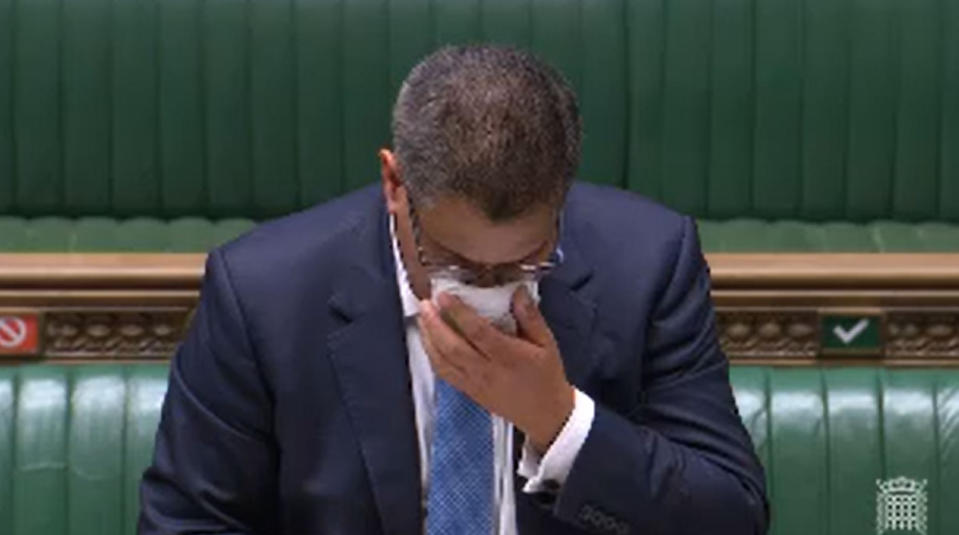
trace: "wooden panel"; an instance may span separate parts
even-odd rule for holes
[[[202,254],[0,254],[0,291],[29,288],[46,289],[91,289],[100,287],[107,291],[135,288],[157,288],[198,290],[206,255]]]
[[[841,253],[803,254],[741,254],[724,253],[706,255],[712,269],[713,287],[718,290],[730,288],[773,288],[780,289],[825,288],[857,289],[861,288],[890,289],[922,288],[927,289],[959,289],[959,254],[845,254]]]
[[[959,365],[959,254],[723,254],[706,255],[711,268],[721,343],[733,362],[795,366],[818,364],[881,364],[899,366]],[[0,315],[37,314],[41,319],[41,356],[48,360],[87,362],[91,360],[148,360],[169,357],[183,332],[197,299],[205,261],[203,254],[0,254]],[[857,353],[822,349],[837,315],[854,319],[859,315],[879,323],[880,345]],[[3,359],[6,363],[28,360],[27,355]]]

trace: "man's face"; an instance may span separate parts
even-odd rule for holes
[[[506,283],[517,272],[520,265],[534,265],[548,260],[558,242],[557,209],[547,204],[537,205],[525,214],[505,221],[492,221],[479,209],[460,197],[453,196],[437,199],[425,206],[411,205],[408,191],[397,174],[394,161],[389,151],[381,151],[384,177],[384,192],[388,209],[397,222],[397,238],[414,293],[421,299],[430,296],[428,272],[447,266],[462,268],[479,275],[472,283],[478,286],[491,286]]]

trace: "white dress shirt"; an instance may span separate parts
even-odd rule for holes
[[[391,231],[397,278],[404,318],[417,432],[420,460],[423,507],[425,512],[429,486],[430,448],[435,415],[434,392],[434,373],[422,343],[416,320],[419,311],[418,300],[410,288],[405,268],[400,256],[391,219]],[[572,413],[546,454],[540,457],[527,440],[524,445],[517,473],[528,480],[523,489],[526,494],[546,491],[546,482],[551,481],[561,486],[565,481],[580,450],[588,435],[595,413],[594,401],[577,389]],[[513,424],[494,414],[492,418],[494,473],[494,510],[498,513],[494,523],[494,533],[500,535],[517,535],[513,478]]]

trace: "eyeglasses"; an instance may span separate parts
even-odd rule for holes
[[[465,284],[483,286],[495,286],[515,282],[537,282],[547,275],[562,263],[564,255],[559,245],[559,237],[561,233],[561,221],[557,220],[555,246],[547,260],[533,263],[520,262],[516,263],[492,265],[464,265],[454,262],[435,261],[426,257],[422,244],[422,230],[412,198],[409,198],[408,209],[418,261],[430,275],[439,275],[453,279]]]

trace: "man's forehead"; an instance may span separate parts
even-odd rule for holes
[[[500,221],[492,221],[479,209],[467,201],[454,197],[437,199],[420,213],[420,223],[434,243],[470,262],[486,264],[508,263],[527,259],[542,249],[545,242],[554,236],[556,224],[556,210],[548,205],[537,205],[522,215]]]

